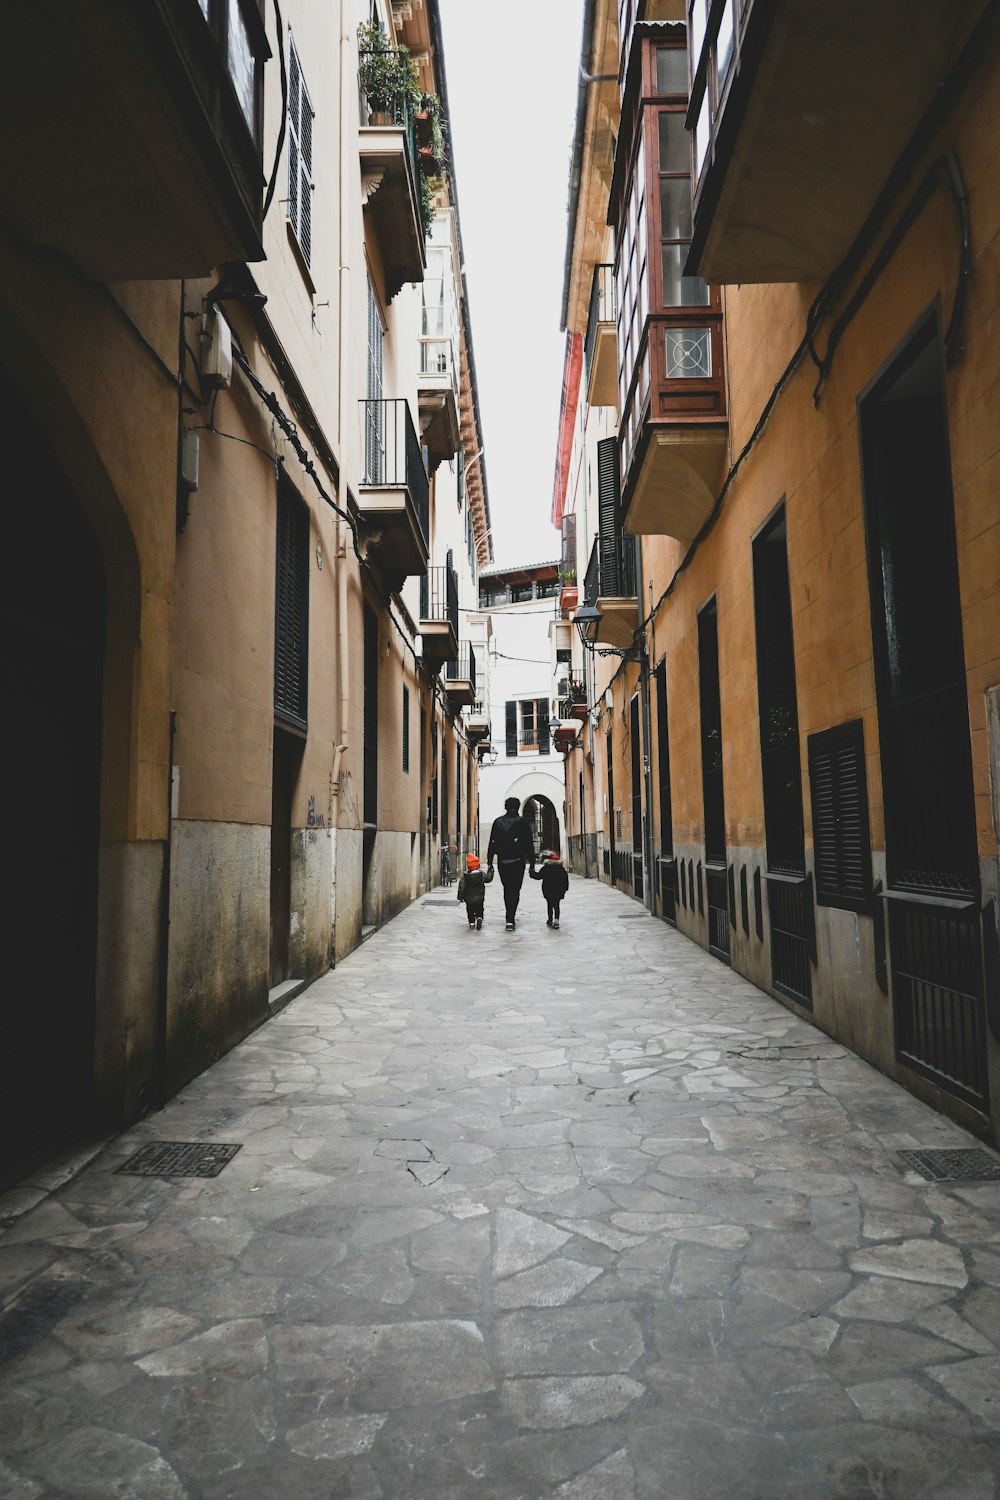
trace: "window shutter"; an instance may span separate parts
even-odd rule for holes
[[[548,703],[547,699],[537,699],[536,704],[536,726],[538,749],[539,754],[548,755],[550,751],[550,740]]]
[[[871,894],[871,863],[864,747],[863,722],[859,718],[808,738],[808,749],[817,903],[855,910],[867,910]]]
[[[402,768],[405,773],[409,773],[410,747],[410,717],[409,688],[404,684],[403,689],[403,706],[402,711],[403,715],[402,728]]]
[[[617,438],[601,439],[597,444],[598,466],[599,592],[606,597],[619,597],[619,589],[617,580],[619,547],[618,540],[619,474]]]
[[[288,178],[289,218],[307,264],[311,261],[311,199],[313,186],[312,169],[313,145],[313,112],[306,89],[294,42],[290,37],[289,48],[288,146]]]
[[[506,755],[514,758],[518,752],[518,723],[517,704],[516,700],[507,700],[505,705],[506,725]]]
[[[275,600],[274,706],[277,714],[301,727],[306,727],[308,670],[308,578],[309,512],[284,483],[279,487],[277,499]]]

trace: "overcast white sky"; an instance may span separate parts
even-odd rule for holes
[[[582,25],[581,0],[440,0],[454,155],[484,440],[495,559],[499,565],[558,557],[560,540],[550,516],[565,338],[560,321],[567,224],[566,210]]]

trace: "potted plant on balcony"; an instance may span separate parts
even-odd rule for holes
[[[569,710],[569,717],[580,722],[586,721],[588,713],[587,695],[585,685],[576,681],[570,684],[567,696],[567,702]]]
[[[405,105],[414,101],[415,70],[406,50],[392,48],[379,22],[371,21],[358,26],[359,65],[359,87],[369,111],[369,125],[391,125],[401,123]]]
[[[445,152],[439,100],[436,94],[421,94],[414,117],[419,150],[421,168],[426,176],[438,177],[443,169]]]

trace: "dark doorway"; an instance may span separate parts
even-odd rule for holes
[[[813,917],[812,893],[806,878],[799,735],[785,509],[783,505],[753,542],[753,570],[759,716],[771,946],[772,978],[775,988],[807,1006],[812,1005],[810,952]]]
[[[643,890],[642,764],[642,747],[640,737],[640,707],[638,695],[634,695],[630,705],[631,812],[632,832],[632,883],[635,896],[642,900]]]
[[[655,674],[656,693],[657,756],[659,791],[659,820],[661,872],[661,914],[670,922],[676,922],[676,864],[673,849],[672,811],[669,746],[669,722],[666,661],[664,657],[657,665]]]
[[[860,414],[871,610],[885,825],[890,945],[897,1057],[953,1094],[986,1110],[985,1026],[979,878],[970,735],[942,357],[936,319],[930,319],[862,398]]]
[[[289,978],[289,945],[291,918],[292,802],[304,744],[302,739],[275,726],[274,733],[272,763],[272,798],[270,864],[270,937],[269,984],[272,989]]]
[[[558,816],[552,801],[543,795],[537,794],[528,798],[523,805],[523,814],[532,826],[535,855],[545,852],[560,852],[560,836]]]
[[[606,853],[606,870],[613,884],[617,879],[616,856],[613,754],[612,735],[610,729],[606,734],[607,798],[608,820],[608,847]]]
[[[362,929],[378,925],[379,905],[375,885],[374,858],[377,829],[379,772],[378,751],[379,661],[378,618],[372,607],[366,602],[363,607],[364,694],[363,709],[363,826],[362,851]]]
[[[730,952],[730,929],[726,858],[720,682],[717,609],[714,597],[700,612],[698,618],[699,679],[703,796],[705,832],[705,886],[708,906],[709,948],[716,956],[728,961]]]
[[[9,727],[3,737],[4,823],[3,827],[4,905],[7,932],[0,1081],[0,1186],[8,1184],[84,1129],[92,1095],[95,1002],[102,678],[105,635],[105,578],[98,544],[43,432],[16,390],[0,376],[0,418],[7,433],[3,563],[0,596],[5,641],[3,698]]]

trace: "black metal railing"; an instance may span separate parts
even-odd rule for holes
[[[427,545],[429,530],[429,485],[420,445],[407,401],[403,398],[360,400],[364,428],[365,464],[363,486],[374,488],[406,487],[418,518],[423,541]]]
[[[448,662],[446,668],[446,678],[458,681],[465,681],[475,684],[476,678],[476,660],[474,650],[471,642],[465,641],[459,643],[459,652],[457,658]]]
[[[403,131],[406,155],[422,230],[425,235],[429,227],[425,221],[420,182],[419,162],[414,113],[409,91],[406,60],[397,53],[398,77],[387,90],[383,98],[366,95],[364,83],[370,64],[376,60],[383,64],[386,50],[362,45],[359,49],[359,99],[360,121],[361,125],[384,124]],[[386,77],[385,66],[379,68],[379,76]]]
[[[810,953],[814,921],[812,881],[804,875],[781,878],[770,871],[767,876],[768,901],[771,935],[772,978],[775,988],[812,1009]]]
[[[599,325],[608,323],[615,325],[617,318],[617,303],[613,266],[609,264],[598,264],[594,268],[584,352],[586,376],[589,376]]]
[[[730,956],[730,928],[727,871],[724,865],[706,865],[705,872],[709,930],[708,935],[710,952],[728,963]]]
[[[595,606],[600,593],[600,576],[598,542],[595,537],[588,563],[584,583],[584,604],[589,607]]]
[[[420,591],[420,619],[427,621],[450,621],[457,638],[459,618],[457,573],[454,568],[439,566],[429,568],[421,578]]]
[[[587,705],[587,691],[585,682],[582,678],[571,676],[566,680],[559,704],[559,716],[564,719],[572,717],[572,709],[580,704]]]
[[[619,524],[608,528],[602,527],[598,538],[599,596],[605,598],[633,598],[636,594],[635,539],[624,533]]]
[[[985,1111],[988,1099],[986,1056],[986,1018],[984,1001],[980,912],[973,902],[963,911],[958,900],[938,908],[891,892],[889,918],[895,1016],[897,1056],[912,1069],[935,1081],[945,1090]]]

